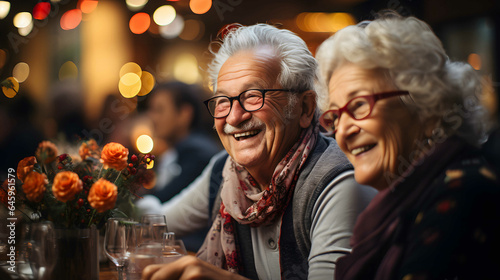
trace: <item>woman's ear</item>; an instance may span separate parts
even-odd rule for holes
[[[316,94],[314,91],[310,90],[305,92],[301,95],[300,101],[301,109],[300,120],[300,124],[301,128],[306,128],[310,125],[315,113],[316,109]]]

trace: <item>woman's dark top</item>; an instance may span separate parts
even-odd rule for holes
[[[353,246],[352,253],[338,260],[336,271],[336,280],[349,279],[490,279],[500,279],[500,188],[498,178],[484,160],[478,150],[456,137],[452,137],[444,142],[424,151],[427,156],[422,160],[411,165],[404,175],[391,184],[389,188],[379,193],[358,219],[351,242]]]

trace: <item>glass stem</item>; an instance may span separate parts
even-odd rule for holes
[[[121,280],[126,280],[125,275],[125,270],[123,265],[118,265],[120,266],[117,266],[118,275],[118,279]]]

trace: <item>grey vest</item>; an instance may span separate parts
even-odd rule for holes
[[[282,269],[282,279],[292,278],[297,279],[307,279],[308,264],[307,260],[311,246],[310,233],[312,221],[312,212],[317,199],[331,181],[343,172],[353,169],[345,156],[337,145],[334,139],[319,135],[315,148],[308,158],[300,173],[294,192],[293,198],[286,208],[282,218],[280,245],[280,261]],[[244,270],[240,274],[251,279],[258,279],[255,268],[251,238],[249,226],[234,222],[236,233],[237,247],[239,251]],[[220,194],[220,184],[222,177],[222,169],[227,156],[223,156],[217,160],[212,171],[210,187],[210,195],[211,221],[218,212],[221,201]]]

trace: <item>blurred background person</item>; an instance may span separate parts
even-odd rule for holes
[[[485,138],[486,113],[480,102],[481,81],[470,65],[449,60],[439,40],[426,23],[413,17],[404,18],[394,13],[383,13],[376,20],[363,22],[343,29],[323,43],[316,56],[321,65],[321,72],[329,93],[328,111],[321,116],[321,123],[335,138],[339,146],[354,166],[355,178],[359,183],[375,187],[380,191],[357,220],[351,241],[353,248],[351,253],[337,261],[336,279],[497,279],[500,224],[500,191],[498,179],[478,148]]]
[[[157,147],[156,152],[158,153],[156,162],[157,182],[151,193],[162,202],[167,201],[177,194],[198,176],[211,159],[220,149],[212,137],[200,128],[201,116],[201,102],[199,98],[203,92],[199,87],[178,82],[169,82],[159,84],[148,97],[148,103],[147,114],[152,122],[154,143]]]
[[[153,136],[157,157],[155,167],[157,178],[155,187],[147,192],[143,199],[138,201],[138,205],[142,208],[154,205],[158,205],[169,200],[180,192],[200,174],[213,156],[221,149],[210,133],[202,129],[201,123],[210,118],[203,117],[204,111],[200,110],[202,103],[200,99],[203,95],[202,89],[196,86],[175,81],[161,83],[147,96],[147,114],[152,122],[153,128]],[[187,250],[196,251],[202,243],[209,227],[192,234],[183,237]]]

